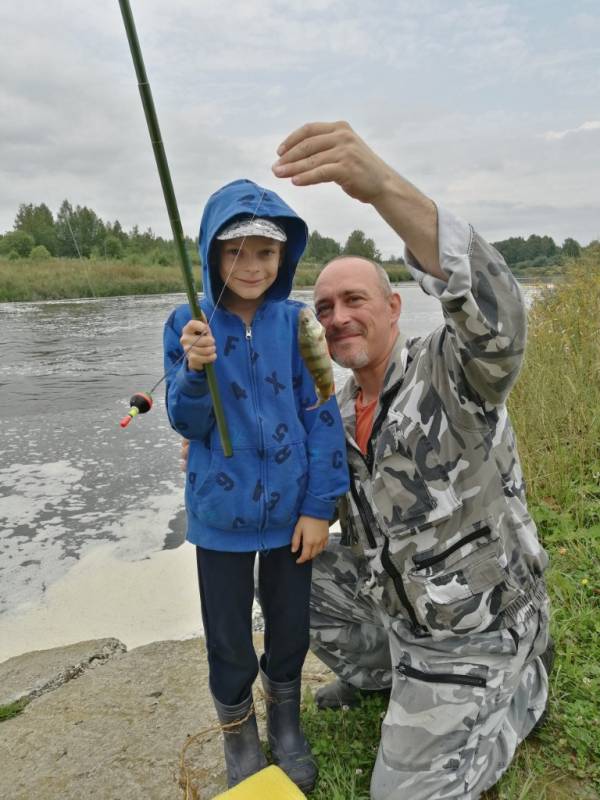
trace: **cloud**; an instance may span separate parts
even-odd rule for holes
[[[549,141],[561,140],[570,135],[575,134],[598,130],[600,130],[600,121],[596,120],[586,121],[576,128],[572,128],[560,131],[549,131],[542,134],[543,138]]]
[[[219,2],[136,0],[132,4],[185,231],[194,236],[203,203],[216,186],[243,175],[273,187],[318,230],[343,242],[353,228],[362,227],[384,252],[399,252],[398,239],[374,212],[330,186],[301,191],[273,178],[270,169],[278,143],[290,132],[307,121],[347,119],[378,153],[437,201],[457,210],[496,238],[509,227],[512,208],[514,229],[539,224],[538,232],[556,235],[570,225],[584,241],[597,235],[592,209],[600,219],[600,201],[594,195],[600,176],[593,145],[596,120],[573,128],[573,119],[585,121],[600,99],[600,76],[595,29],[586,18],[554,5],[542,13],[531,5],[483,0],[458,0],[451,6],[441,0],[382,0],[372,5],[359,0],[311,0],[302,4],[272,0],[232,0],[225,9]],[[83,15],[76,0],[0,5],[0,27],[5,35],[0,53],[0,186],[0,232],[11,228],[19,203],[45,203],[55,212],[64,198],[92,208],[103,218],[171,235],[118,5],[91,5]],[[549,211],[544,225],[544,208],[559,209],[565,216]]]

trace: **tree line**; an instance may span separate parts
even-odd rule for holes
[[[177,254],[173,241],[156,235],[150,228],[142,232],[136,225],[129,231],[124,230],[119,222],[105,222],[91,209],[85,206],[74,206],[65,199],[55,217],[46,204],[21,204],[16,215],[13,229],[0,236],[0,255],[15,260],[24,258],[42,260],[53,257],[116,260],[124,259],[130,262],[169,266],[177,263]],[[513,270],[559,266],[565,258],[580,258],[582,247],[574,238],[567,238],[560,247],[551,237],[532,234],[526,239],[520,236],[493,243]],[[343,244],[314,230],[310,235],[302,263],[321,265],[339,255],[357,255],[382,263],[389,268],[404,265],[403,259],[394,255],[384,260],[373,239],[367,237],[362,230],[354,230]],[[198,257],[195,244],[191,239],[187,239],[190,254],[197,261]]]

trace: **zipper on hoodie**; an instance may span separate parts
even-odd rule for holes
[[[468,675],[459,675],[452,673],[427,673],[410,666],[399,662],[395,668],[397,672],[407,677],[411,677],[429,683],[440,683],[461,685],[474,686],[482,688],[486,688],[487,684],[486,679],[478,676]]]
[[[245,330],[245,336],[249,365],[254,408],[258,424],[260,447],[263,457],[261,461],[260,477],[263,490],[259,501],[260,505],[260,523],[259,527],[260,545],[260,549],[263,550],[262,532],[264,531],[266,523],[266,506],[265,495],[267,490],[266,483],[265,452],[264,434],[262,420],[259,412],[258,395],[255,378],[254,367],[254,363],[252,359],[252,327],[244,322]]]
[[[490,535],[491,531],[488,526],[484,526],[479,529],[474,531],[440,553],[430,557],[415,555],[413,558],[413,562],[418,569],[423,569],[432,566],[437,563],[444,560],[448,556],[464,545],[482,536]]]

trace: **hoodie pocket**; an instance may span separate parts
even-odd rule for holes
[[[267,527],[283,527],[295,524],[298,518],[300,507],[305,495],[308,479],[308,463],[305,443],[302,441],[283,444],[267,450],[267,494],[266,499]]]
[[[262,483],[260,479],[261,464],[254,448],[245,450],[237,448],[234,455],[227,459],[220,450],[211,452],[210,462],[204,478],[199,485],[197,479],[188,496],[191,509],[200,522],[210,527],[226,531],[247,530],[259,530],[264,504]]]

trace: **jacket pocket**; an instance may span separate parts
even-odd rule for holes
[[[305,495],[308,481],[308,463],[305,443],[302,441],[283,444],[277,447],[268,448],[266,456],[267,478],[267,494],[266,498],[267,527],[283,527],[294,524],[298,518],[300,507]]]
[[[198,482],[199,474],[192,485],[188,473],[188,502],[195,516],[206,526],[222,530],[259,530],[264,505],[262,485],[260,480],[261,464],[254,448],[244,449],[236,448],[234,455],[227,459],[220,450],[213,451],[203,480]]]
[[[391,701],[382,726],[382,744],[386,763],[398,770],[422,771],[439,770],[451,770],[455,773],[461,766],[464,752],[472,739],[479,737],[478,723],[486,695],[488,668],[481,664],[452,662],[430,665],[405,655],[396,666]]]
[[[487,520],[457,533],[454,537],[424,552],[413,554],[412,566],[407,569],[407,592],[411,598],[419,622],[428,628],[434,637],[441,638],[454,634],[464,634],[484,631],[492,624],[500,612],[521,593],[510,577],[506,558],[500,538],[491,521]]]
[[[399,536],[438,524],[448,517],[462,505],[451,484],[448,472],[452,465],[444,462],[418,422],[401,415],[395,415],[380,433],[374,459],[373,501],[378,511],[383,530],[391,536]]]

